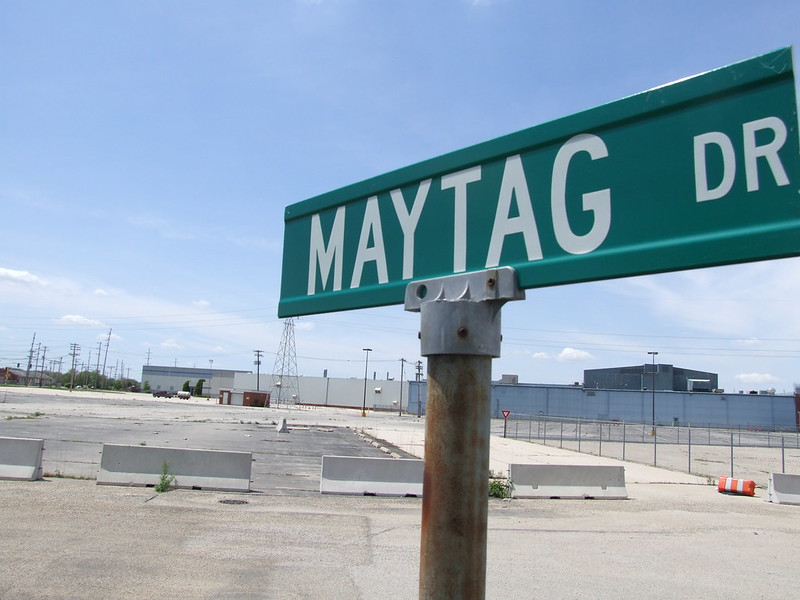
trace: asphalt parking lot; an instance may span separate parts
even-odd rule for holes
[[[283,598],[417,598],[421,499],[329,496],[317,493],[321,452],[387,455],[352,433],[356,426],[409,449],[420,444],[425,420],[372,413],[362,419],[356,411],[253,410],[198,401],[183,404],[133,396],[53,397],[0,392],[0,435],[38,435],[46,439],[45,472],[59,470],[70,478],[48,477],[38,482],[0,481],[0,598],[77,600],[174,598],[243,600]],[[629,500],[490,500],[486,598],[793,598],[797,596],[796,558],[800,543],[800,507],[767,503],[763,499],[720,494],[696,477],[625,463]],[[96,467],[101,442],[254,450],[253,493],[178,490],[159,495],[149,488],[98,486],[93,480],[74,479]],[[537,460],[586,461],[586,456],[516,440],[498,440],[495,461],[538,456]],[[292,432],[278,435],[273,423],[281,415],[288,417]]]
[[[0,421],[0,434],[7,437],[25,437],[45,440],[43,471],[50,476],[97,478],[103,443],[250,452],[253,456],[251,479],[253,491],[295,495],[319,493],[321,455],[334,455],[386,457],[385,453],[356,436],[353,428],[316,424],[313,411],[263,410],[241,407],[222,406],[201,400],[190,403],[178,401],[151,400],[145,397],[124,400],[111,396],[110,400],[81,396],[37,394],[15,397],[5,403],[6,413],[13,406],[15,411]],[[289,433],[278,433],[275,428],[280,419],[287,417],[291,420]],[[0,403],[0,417],[5,413]]]

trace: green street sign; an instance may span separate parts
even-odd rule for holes
[[[403,303],[405,286],[412,281],[501,266],[515,267],[523,289],[800,255],[800,155],[796,99],[791,48],[786,48],[413,165],[286,207],[280,317]]]

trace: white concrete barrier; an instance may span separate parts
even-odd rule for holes
[[[328,455],[322,457],[321,493],[336,494],[389,496],[422,496],[424,464],[422,460],[385,458],[333,456]]]
[[[44,446],[44,440],[40,439],[0,437],[0,479],[13,480],[37,480],[42,478],[42,457]]]
[[[550,465],[510,464],[509,469],[513,498],[587,498],[624,499],[628,498],[624,475],[624,466],[588,465]]]
[[[800,475],[796,475],[779,473],[771,473],[770,476],[767,494],[764,499],[768,502],[788,504],[796,505],[800,505]]]
[[[164,461],[168,464],[169,475],[174,475],[173,487],[189,489],[204,489],[230,491],[250,491],[252,453],[225,451],[104,444],[102,453],[100,470],[97,480],[97,484],[139,486],[154,486],[159,483]]]

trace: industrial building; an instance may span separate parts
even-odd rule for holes
[[[585,371],[589,385],[556,385],[520,383],[516,375],[506,375],[491,384],[491,418],[502,418],[502,411],[509,411],[516,416],[650,423],[654,420],[657,426],[705,426],[767,430],[798,431],[800,412],[800,394],[777,394],[773,391],[727,393],[717,389],[717,374],[663,365],[640,366]],[[399,415],[425,415],[428,382],[351,378],[313,377],[300,376],[297,390],[287,402],[310,406],[325,406],[358,409],[365,408],[369,411],[397,411]],[[259,378],[252,372],[164,367],[144,367],[143,382],[149,378],[151,389],[179,390],[187,379],[193,386],[198,379],[211,376],[211,398],[218,398],[220,389],[230,390],[235,394],[245,391],[273,392],[273,407],[287,401],[275,402],[275,378],[270,374],[261,374]],[[693,380],[713,391],[699,391]]]
[[[189,382],[190,391],[194,389],[199,380],[203,379],[203,396],[218,397],[220,389],[228,389],[234,387],[234,378],[236,374],[249,373],[245,371],[205,368],[192,368],[172,366],[144,365],[142,369],[141,383],[144,390],[147,385],[152,392],[162,391],[176,392],[182,390],[185,382]]]
[[[718,374],[676,367],[670,364],[655,364],[645,363],[632,366],[584,370],[584,380],[583,387],[588,388],[610,390],[650,390],[654,389],[658,391],[700,391],[709,392],[718,389]]]

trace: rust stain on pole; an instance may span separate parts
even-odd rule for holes
[[[485,598],[491,384],[491,357],[468,355],[435,355],[428,358],[428,391],[422,519],[419,598],[476,600]]]
[[[500,355],[501,334],[500,319],[501,308],[508,301],[524,299],[524,291],[518,287],[515,270],[505,267],[409,283],[406,290],[405,309],[421,313],[421,354],[428,358],[428,377],[420,566],[419,599],[481,600],[485,598],[491,388],[491,360]]]

